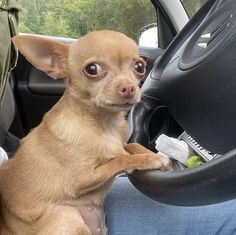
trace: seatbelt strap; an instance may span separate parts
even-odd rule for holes
[[[0,146],[4,146],[4,145],[6,138],[7,134],[6,131],[0,128]]]

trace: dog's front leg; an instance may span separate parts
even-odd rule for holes
[[[102,165],[97,166],[88,176],[89,178],[84,181],[83,184],[80,184],[78,190],[79,195],[85,194],[92,191],[96,190],[102,186],[110,180],[117,175],[121,173],[127,172],[129,173],[136,169],[138,170],[157,169],[163,170],[168,169],[169,165],[169,160],[166,159],[152,152],[147,150],[146,153],[136,154],[131,155],[125,154],[119,155]],[[145,148],[141,150],[144,151]]]

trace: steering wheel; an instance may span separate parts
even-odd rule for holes
[[[153,68],[142,87],[142,92],[145,98],[131,110],[129,117],[130,133],[128,142],[138,142],[148,147],[150,142],[149,127],[152,114],[157,108],[166,107],[180,126],[201,146],[211,152],[222,155],[221,156],[196,168],[183,170],[177,169],[171,172],[162,172],[157,170],[141,171],[136,171],[128,177],[136,188],[151,198],[165,203],[174,205],[191,206],[211,204],[236,198],[236,76],[235,52],[236,44],[236,0],[209,0],[189,22],[169,46],[161,58],[156,61]]]

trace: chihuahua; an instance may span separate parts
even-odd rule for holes
[[[13,38],[13,43],[26,58],[36,67],[55,79],[66,78],[67,84],[64,94],[61,98],[44,117],[42,122],[35,128],[21,141],[21,145],[13,158],[9,160],[0,167],[0,235],[52,235],[92,235],[101,235],[108,234],[104,221],[103,204],[106,193],[115,176],[121,173],[147,169],[170,169],[170,161],[137,144],[124,144],[127,127],[124,115],[133,105],[140,101],[141,93],[138,85],[140,79],[145,75],[145,61],[139,57],[138,48],[134,41],[121,33],[105,30],[89,33],[70,44],[63,43],[37,36],[21,35]]]

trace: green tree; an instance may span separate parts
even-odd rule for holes
[[[144,26],[158,21],[157,20],[155,10],[155,8],[148,1],[144,0],[129,0],[131,1],[124,0],[120,0],[119,3],[120,4],[119,11],[116,10],[114,13],[114,20],[117,24],[117,30],[129,35],[133,38],[137,40],[139,36],[139,32]]]
[[[88,1],[80,0],[72,0],[67,2],[65,8],[69,16],[72,30],[74,30],[74,34],[82,35],[90,31],[102,29],[109,29],[119,31],[124,33],[137,40],[139,30],[144,26],[151,23],[156,22],[156,17],[155,10],[150,1],[146,0],[95,0],[86,0]]]
[[[206,0],[194,0],[196,1],[190,0],[181,0],[181,1],[183,4],[190,18],[198,11],[201,7],[202,6],[208,1]]]
[[[53,12],[49,11],[44,15],[43,19],[43,23],[41,27],[40,28],[40,33],[44,34],[42,35],[61,36],[63,37],[69,35],[70,31],[67,20],[63,18],[60,15],[59,17],[55,16]]]
[[[24,10],[21,15],[20,31],[24,32],[59,36],[68,37],[79,37],[87,33],[87,32],[102,29],[108,29],[122,32],[135,39],[139,37],[138,33],[143,26],[151,23],[156,22],[156,16],[154,8],[149,0],[49,0],[19,0],[23,6]]]
[[[20,31],[24,29],[20,28],[25,25],[26,27],[30,33],[34,33],[39,34],[41,33],[41,28],[45,21],[44,18],[48,11],[54,12],[55,17],[56,16],[60,15],[61,9],[62,4],[63,6],[63,0],[49,0],[51,1],[45,0],[19,0],[19,1],[23,8],[24,9],[20,16],[20,25],[19,27]]]

